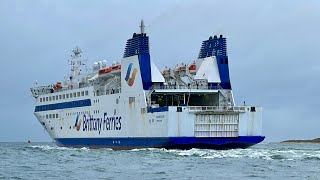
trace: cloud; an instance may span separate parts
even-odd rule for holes
[[[231,79],[236,100],[240,105],[245,99],[248,104],[260,105],[264,106],[264,131],[271,142],[289,138],[310,137],[319,136],[318,131],[319,122],[316,113],[320,98],[317,91],[320,87],[319,83],[320,71],[319,52],[320,42],[320,24],[319,1],[302,2],[282,1],[268,1],[264,2],[252,1],[161,1],[157,2],[143,1],[109,1],[105,2],[91,1],[0,1],[0,52],[1,96],[2,122],[11,122],[4,126],[0,126],[0,141],[9,140],[25,141],[29,138],[40,140],[50,140],[47,135],[43,135],[43,131],[33,115],[33,107],[29,89],[35,80],[45,84],[61,80],[68,71],[67,60],[73,47],[79,45],[84,51],[84,56],[89,58],[90,64],[97,60],[106,59],[110,62],[121,59],[123,53],[126,40],[131,37],[132,33],[138,31],[138,24],[141,18],[145,20],[147,33],[150,35],[151,55],[160,69],[168,65],[173,66],[177,63],[184,62],[190,62],[196,58],[200,49],[201,42],[211,35],[223,33],[227,37]]]

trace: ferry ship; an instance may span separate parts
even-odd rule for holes
[[[180,63],[173,67],[165,67],[160,71],[150,57],[149,38],[145,32],[145,27],[142,20],[139,33],[134,33],[132,37],[127,40],[123,57],[120,61],[109,64],[104,60],[93,63],[92,68],[88,70],[80,48],[75,48],[71,57],[68,61],[71,67],[71,74],[60,81],[44,86],[36,85],[30,90],[36,101],[34,114],[43,127],[58,146],[70,147],[111,148],[116,150],[142,148],[189,149],[194,148],[217,149],[246,148],[261,142],[266,138],[262,134],[262,108],[258,106],[236,106],[231,87],[229,72],[226,38],[222,35],[210,37],[202,43],[198,58],[185,63]]]

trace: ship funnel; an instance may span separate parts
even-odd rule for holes
[[[145,90],[149,90],[152,85],[151,70],[151,64],[149,46],[149,38],[145,32],[145,27],[144,22],[145,21],[141,20],[140,25],[140,33],[134,33],[132,37],[133,38],[128,39],[126,45],[123,57],[124,58],[135,56],[139,57],[138,58],[140,69],[143,86],[144,91]]]
[[[214,35],[213,39],[211,36],[207,40],[203,41],[201,47],[198,58],[201,59],[209,57],[214,57],[216,58],[220,76],[221,82],[220,86],[224,89],[231,89],[231,85],[230,80],[229,73],[227,49],[227,45],[226,38],[222,36],[224,35],[219,35],[219,39],[217,35]]]

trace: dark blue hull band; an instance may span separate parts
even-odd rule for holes
[[[55,141],[58,146],[69,147],[78,147],[101,148],[111,148],[117,150],[122,150],[140,148],[155,148],[178,149],[189,149],[193,148],[206,149],[226,149],[243,148],[247,148],[263,141],[265,137],[263,136],[239,136],[241,137],[219,138],[207,138],[185,137],[156,137],[144,138],[140,137],[134,138],[56,138]]]

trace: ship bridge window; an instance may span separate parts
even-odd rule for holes
[[[55,114],[52,114],[52,118],[55,118]]]
[[[80,92],[77,92],[77,97],[80,97]]]
[[[81,94],[81,96],[84,96],[84,91],[82,91]]]
[[[59,95],[59,99],[62,99],[62,95]]]
[[[54,97],[53,95],[52,100],[55,101],[55,96]]]
[[[48,114],[46,114],[46,119],[48,119]]]
[[[76,97],[76,92],[75,93],[74,91],[73,96]]]
[[[73,97],[71,92],[70,94],[70,98],[72,98]]]
[[[51,101],[51,95],[49,98],[49,101]]]
[[[49,116],[50,120],[52,117],[52,115],[50,113]]]
[[[63,99],[65,99],[65,94],[63,94]]]
[[[48,97],[46,97],[46,101],[48,101]]]
[[[56,95],[56,100],[58,100],[58,95]]]
[[[66,94],[66,98],[68,99],[69,98],[69,94]]]
[[[42,98],[40,98],[40,102],[42,102]]]
[[[56,114],[56,118],[58,118],[58,114]]]
[[[85,91],[85,95],[88,96],[88,91]]]

